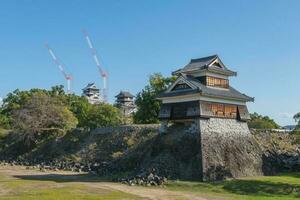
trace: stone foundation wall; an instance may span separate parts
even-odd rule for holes
[[[163,142],[159,146],[169,152],[169,148],[178,149],[180,155],[189,152],[188,154],[184,156],[186,158],[190,156],[190,160],[198,159],[200,163],[193,167],[198,172],[194,172],[187,175],[182,175],[181,172],[187,171],[191,172],[193,170],[175,170],[180,171],[180,177],[189,177],[198,173],[197,177],[201,176],[204,181],[219,180],[229,177],[255,176],[262,175],[262,151],[260,147],[249,130],[246,122],[242,122],[234,119],[226,119],[218,118],[202,119],[198,118],[193,120],[177,122],[178,126],[174,121],[173,125],[167,121],[163,121],[162,125],[157,124],[147,125],[128,125],[113,127],[98,128],[93,131],[93,134],[124,134],[130,132],[134,132],[140,134],[146,133],[150,131],[160,133],[163,141],[163,136],[170,137],[167,141],[171,138],[176,144],[172,145]],[[188,139],[196,141],[192,143],[192,147],[198,148],[197,153],[191,154],[191,150],[185,150],[191,147],[191,142],[188,144],[184,141]],[[171,166],[180,168],[179,161]]]
[[[248,136],[250,133],[248,126],[246,122],[242,122],[235,119],[212,118],[211,118],[209,119],[200,119],[200,129],[201,133],[212,134],[219,133],[226,137],[235,136]]]
[[[139,124],[141,125],[135,124],[131,124],[133,125],[127,125],[115,126],[109,127],[97,128],[92,131],[92,134],[109,134],[116,133],[120,134],[130,132],[139,132],[143,130],[146,131],[153,131],[158,132],[161,126],[160,124]]]
[[[246,122],[241,122],[234,119],[210,118],[212,119],[199,119],[199,128],[202,158],[203,181],[214,180],[219,180],[228,177],[234,177],[251,176],[262,175],[262,166],[261,151],[259,146],[250,133],[249,129]]]

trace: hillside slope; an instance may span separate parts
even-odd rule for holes
[[[199,180],[201,177],[201,165],[200,158],[201,154],[198,141],[197,136],[185,133],[183,126],[177,125],[172,126],[167,134],[162,135],[158,134],[158,125],[132,125],[97,129],[91,132],[86,132],[83,130],[76,130],[59,139],[55,138],[50,139],[39,144],[36,148],[30,149],[25,149],[20,143],[16,143],[12,135],[9,134],[1,138],[0,145],[0,158],[3,160],[13,160],[23,164],[37,165],[35,164],[51,165],[63,169],[90,171],[96,172],[103,176],[117,177],[120,178],[155,169],[158,174],[174,179]],[[263,162],[263,172],[267,175],[271,175],[285,171],[296,171],[300,169],[300,156],[299,145],[294,143],[294,137],[287,134],[277,133],[273,133],[266,131],[252,131],[252,136],[259,146],[259,148],[251,148],[253,155],[261,155]],[[240,159],[239,152],[245,151],[241,147],[235,147],[231,149],[230,155],[231,163],[236,159]],[[228,159],[223,161],[228,164]]]

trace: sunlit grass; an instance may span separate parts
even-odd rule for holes
[[[7,200],[107,200],[130,199],[143,199],[140,197],[122,192],[101,187],[94,187],[93,182],[97,183],[102,181],[97,177],[91,177],[87,175],[50,175],[34,175],[12,176],[4,173],[0,173],[0,199]],[[223,199],[246,200],[291,200],[300,199],[300,173],[290,173],[276,176],[254,177],[250,177],[220,182],[209,183],[185,181],[171,181],[164,187],[160,187],[160,189],[176,191],[179,192],[192,193],[208,199]],[[133,186],[131,190],[138,189]]]
[[[54,181],[42,180],[25,180],[12,178],[4,175],[0,173],[0,199],[3,200],[108,200],[131,199],[141,199],[136,196],[122,192],[118,191],[114,191],[106,189],[98,188],[78,183]]]
[[[293,173],[289,174],[284,174],[276,176],[254,177],[245,178],[234,180],[230,180],[221,182],[209,183],[194,182],[182,181],[174,181],[167,184],[167,189],[179,191],[189,191],[195,193],[204,194],[208,196],[212,196],[227,197],[228,199],[253,200],[278,200],[276,199],[291,200],[300,199],[300,173]]]

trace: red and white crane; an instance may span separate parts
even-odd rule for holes
[[[103,80],[103,98],[104,102],[108,102],[108,89],[107,85],[108,81],[108,74],[101,66],[95,49],[93,45],[87,32],[88,31],[82,30],[92,54],[97,67]]]
[[[73,77],[69,74],[66,73],[63,67],[63,66],[56,56],[53,51],[49,46],[50,45],[46,44],[45,45],[51,56],[54,62],[58,67],[59,69],[62,73],[67,82],[67,94],[71,94],[71,82],[73,79]]]

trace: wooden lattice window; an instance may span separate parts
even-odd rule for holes
[[[237,118],[237,106],[235,105],[226,104],[218,103],[206,102],[202,102],[202,115],[207,115],[219,117],[226,118],[233,118],[233,119]]]
[[[217,87],[224,88],[229,88],[229,81],[228,79],[224,79],[213,77],[207,76],[206,79],[207,86]]]

